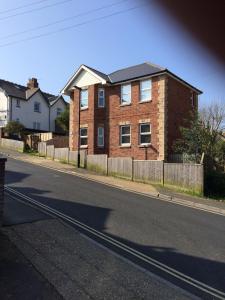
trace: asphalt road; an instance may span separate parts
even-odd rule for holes
[[[53,208],[111,237],[152,258],[209,286],[225,293],[225,217],[166,202],[121,190],[67,174],[62,173],[20,161],[9,159],[6,166],[6,184],[17,191]],[[147,264],[107,243],[95,237],[100,242],[145,268],[205,299],[215,299],[192,286],[165,272]],[[24,213],[24,223],[28,218]]]

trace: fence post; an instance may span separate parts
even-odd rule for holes
[[[132,167],[131,177],[131,181],[133,181],[134,177],[134,159],[132,156],[132,165],[131,169]]]
[[[162,160],[162,184],[164,187],[164,160]]]

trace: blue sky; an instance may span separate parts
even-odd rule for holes
[[[22,0],[18,1],[8,0],[2,0],[0,12],[0,78],[19,83],[25,85],[29,77],[37,77],[42,90],[56,94],[59,92],[69,78],[82,63],[98,69],[103,72],[109,73],[118,69],[148,61],[165,67],[204,92],[200,99],[200,106],[214,101],[219,101],[225,103],[225,69],[188,34],[176,22],[157,6],[153,0],[149,6],[144,1],[130,0],[125,1],[117,0],[43,0],[31,6],[5,12],[8,10],[38,2],[38,0]],[[38,30],[6,38],[6,36],[55,22],[61,20],[67,20]],[[50,32],[56,33],[38,38],[29,39]],[[57,5],[42,9],[46,5]],[[108,8],[99,9],[108,5]],[[25,13],[30,10],[34,11]]]

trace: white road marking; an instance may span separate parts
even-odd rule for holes
[[[60,212],[59,211],[37,201],[17,191],[10,187],[6,186],[5,188],[8,193],[11,193],[33,204],[47,212],[77,226],[78,227],[105,241],[130,254],[144,262],[157,268],[190,285],[210,295],[223,300],[225,299],[225,293],[199,281],[160,262],[132,248],[124,244],[89,226],[75,219]]]

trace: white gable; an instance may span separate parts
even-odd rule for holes
[[[81,88],[86,86],[96,84],[101,82],[98,78],[89,72],[85,70],[82,70],[79,74],[75,79],[72,84],[73,86],[77,86]]]
[[[106,83],[106,80],[94,72],[94,71],[83,65],[77,70],[77,71],[70,79],[66,85],[62,90],[61,92],[64,94],[65,94],[69,95],[69,92],[76,86],[80,88],[95,84],[99,83],[104,84]]]

